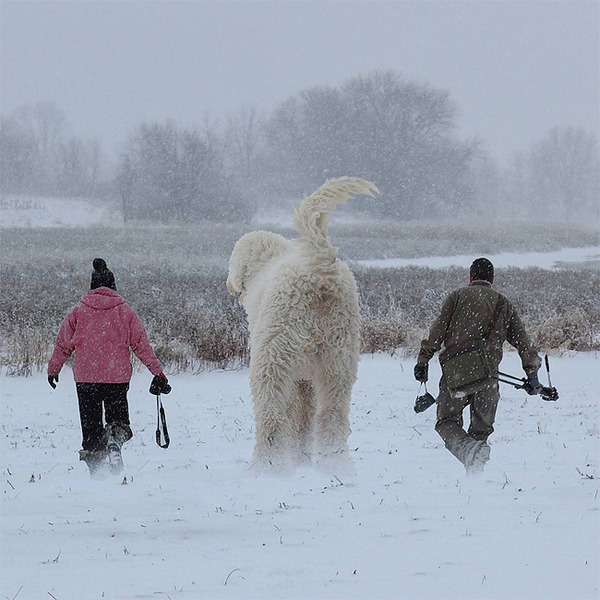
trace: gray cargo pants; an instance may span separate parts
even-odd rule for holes
[[[437,400],[437,418],[435,428],[444,441],[446,448],[460,461],[465,465],[465,460],[474,440],[486,441],[488,437],[494,430],[493,426],[499,399],[499,387],[497,381],[492,381],[488,387],[469,395],[457,398],[452,396],[448,390],[443,376],[439,385],[439,394]],[[463,410],[470,405],[470,424],[467,432],[463,428]]]

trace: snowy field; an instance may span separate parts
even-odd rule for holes
[[[412,378],[413,359],[386,356],[363,356],[353,395],[350,446],[356,474],[344,475],[305,468],[286,478],[258,476],[248,468],[253,444],[253,422],[247,370],[172,375],[173,393],[164,398],[172,446],[164,451],[154,444],[155,404],[148,392],[149,373],[135,373],[129,395],[135,438],[123,449],[127,475],[93,482],[78,457],[80,436],[74,384],[69,370],[64,370],[57,390],[51,390],[43,373],[27,378],[2,378],[2,599],[36,600],[234,599],[571,599],[598,598],[600,565],[599,428],[600,356],[594,352],[551,357],[552,381],[562,396],[553,404],[504,386],[488,468],[481,478],[466,477],[460,464],[443,448],[434,429],[434,408],[418,416],[412,409],[419,385]],[[508,352],[501,367],[509,373],[520,374],[518,355]],[[432,365],[432,392],[440,372]]]
[[[156,416],[148,372],[135,373],[129,394],[134,439],[125,446],[126,475],[93,482],[78,457],[80,434],[75,388],[69,369],[63,370],[57,391],[51,390],[43,373],[25,379],[0,375],[3,486],[0,600],[131,600],[149,598],[177,600],[356,599],[592,599],[600,595],[600,500],[599,496],[600,426],[598,399],[600,392],[600,354],[574,353],[551,357],[552,379],[562,396],[555,404],[504,386],[495,435],[491,436],[492,458],[482,478],[466,478],[461,465],[444,449],[434,429],[434,408],[418,416],[412,409],[419,387],[412,377],[413,359],[386,356],[363,356],[353,395],[350,446],[356,473],[328,473],[305,467],[287,478],[259,476],[248,465],[254,441],[252,409],[247,370],[171,375],[174,392],[164,398],[172,446],[164,451],[154,444]],[[95,208],[79,200],[1,199],[0,224],[13,227],[77,227],[115,223],[108,204]],[[600,249],[596,246],[542,253],[498,254],[490,257],[497,267],[598,268]],[[365,262],[373,267],[420,265],[435,268],[470,265],[474,255]],[[518,355],[508,352],[501,368],[520,376]],[[435,392],[439,371],[432,361],[430,391]]]
[[[81,199],[55,198],[32,196],[19,196],[5,195],[0,200],[0,227],[21,227],[25,228],[46,227],[84,227],[92,225],[98,225],[107,226],[115,224],[114,208],[111,204],[100,202],[93,202]],[[122,220],[119,216],[117,224],[122,225]]]
[[[496,268],[517,267],[521,268],[534,267],[545,269],[564,268],[593,268],[598,269],[600,265],[600,247],[596,246],[591,247],[569,248],[548,252],[522,252],[518,253],[506,252],[490,255],[486,255],[492,262]],[[399,258],[357,261],[360,265],[381,268],[397,268],[409,266],[418,266],[432,268],[445,268],[451,266],[457,266],[469,268],[473,260],[473,254],[461,255],[413,258]]]

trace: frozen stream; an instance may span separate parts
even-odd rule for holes
[[[570,268],[593,268],[598,269],[600,265],[600,246],[595,246],[577,248],[567,248],[553,252],[500,253],[493,255],[486,255],[493,263],[496,268],[517,267],[523,268],[532,267],[547,269]],[[388,268],[394,268],[410,266],[418,266],[434,268],[443,268],[452,266],[469,267],[476,255],[464,255],[442,256],[414,258],[396,258],[356,261],[357,264],[373,267]]]

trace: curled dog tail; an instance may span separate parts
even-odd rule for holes
[[[329,180],[309,196],[305,198],[299,207],[294,213],[294,226],[301,235],[301,239],[308,242],[315,254],[324,259],[328,258],[334,261],[337,256],[337,251],[331,244],[327,235],[327,227],[330,214],[338,204],[344,203],[356,195],[364,195],[375,196],[379,191],[373,183],[357,177],[344,176],[336,179]]]

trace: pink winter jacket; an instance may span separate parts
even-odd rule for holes
[[[129,383],[132,373],[132,366],[130,360],[130,347],[147,368],[155,375],[162,373],[162,368],[149,342],[143,324],[135,312],[117,292],[106,287],[100,287],[87,293],[77,305],[67,315],[58,334],[54,351],[48,366],[48,375],[58,375],[62,367],[71,354],[75,351],[73,371],[75,381],[79,383]]]

